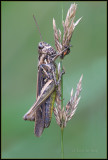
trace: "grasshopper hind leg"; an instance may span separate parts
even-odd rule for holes
[[[44,125],[45,113],[45,105],[43,105],[37,109],[35,113],[35,126],[34,131],[36,136],[39,137],[40,137],[44,129]]]
[[[50,104],[51,106],[50,102],[51,96],[46,100],[45,104],[46,108],[45,106],[45,120],[44,124],[45,128],[48,128],[50,124],[51,120],[51,108]]]

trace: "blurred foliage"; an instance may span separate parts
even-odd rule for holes
[[[45,130],[40,138],[34,137],[34,123],[22,119],[23,116],[35,101],[36,97],[37,64],[38,58],[37,46],[40,40],[39,34],[32,16],[34,14],[38,22],[41,32],[44,41],[50,43],[54,48],[54,42],[52,22],[54,16],[57,25],[61,30],[62,12],[63,7],[63,19],[65,19],[66,14],[72,2],[19,2],[11,2],[5,2],[1,1],[1,29],[2,33],[1,38],[2,42],[1,55],[1,76],[2,93],[1,104],[2,105],[1,112],[1,129],[2,133],[1,137],[2,143],[1,145],[2,149],[2,158],[61,158],[60,137],[60,131],[53,114],[51,126]],[[69,122],[64,130],[64,158],[106,158],[106,34],[107,36],[106,27],[106,2],[77,2],[76,20],[82,16],[84,17],[75,29],[71,43],[72,44],[71,53],[64,59],[63,63],[66,73],[64,76],[64,104],[66,105],[70,97],[70,92],[72,87],[75,89],[81,75],[83,73],[82,89],[81,96],[82,97],[78,106],[76,113],[70,122]]]

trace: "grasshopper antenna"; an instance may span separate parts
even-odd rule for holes
[[[38,24],[34,15],[33,13],[33,17],[36,25],[39,32],[41,41],[42,41],[42,37]]]

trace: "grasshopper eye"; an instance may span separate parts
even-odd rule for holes
[[[44,47],[40,42],[38,48],[41,49],[45,48]]]

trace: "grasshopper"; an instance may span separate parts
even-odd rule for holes
[[[52,113],[55,100],[56,96],[57,86],[59,85],[61,78],[61,77],[64,72],[63,70],[58,78],[57,67],[55,61],[57,57],[64,53],[66,54],[66,52],[67,48],[60,53],[56,52],[49,44],[44,42],[40,42],[38,46],[38,51],[39,55],[38,60],[39,58],[38,66],[37,85],[37,90],[36,101],[30,109],[24,116],[23,119],[26,120],[35,121],[35,127],[34,131],[36,135],[36,136],[40,137],[44,129],[45,128],[49,127],[51,120]]]
[[[70,46],[66,47],[65,48],[61,53],[56,52],[52,46],[51,48],[51,45],[45,42],[41,41],[38,46],[38,54],[39,52],[38,61],[38,65],[37,84],[37,88],[36,101],[29,110],[24,116],[23,119],[26,120],[35,121],[35,125],[34,132],[37,137],[40,137],[44,129],[45,128],[49,127],[51,120],[53,108],[56,97],[57,90],[57,86],[60,84],[61,78],[61,77],[64,73],[64,71],[61,71],[60,75],[58,75],[57,68],[55,61],[58,57],[62,56],[62,57],[69,53],[70,49]]]

